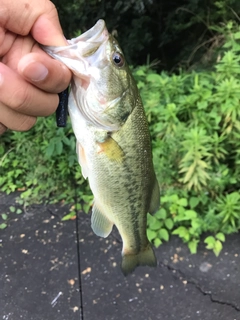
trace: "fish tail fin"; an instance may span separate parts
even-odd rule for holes
[[[157,266],[157,262],[155,254],[150,244],[144,249],[137,254],[123,254],[121,266],[122,273],[126,276],[134,271],[137,266],[146,266],[155,267]]]

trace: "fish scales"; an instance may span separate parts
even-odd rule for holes
[[[96,186],[92,186],[92,190],[96,189],[96,192],[105,204],[105,206],[109,206],[111,213],[114,217],[113,220],[125,241],[137,252],[142,248],[146,246],[147,241],[144,233],[139,231],[146,230],[146,213],[149,209],[148,205],[151,194],[152,181],[154,181],[155,175],[150,180],[148,175],[152,172],[152,161],[146,149],[146,145],[149,145],[149,139],[147,125],[145,122],[145,117],[139,117],[139,113],[142,112],[140,102],[138,107],[136,107],[124,125],[123,130],[115,133],[111,136],[125,152],[123,163],[116,164],[115,161],[109,162],[105,162],[105,154],[101,158],[94,157],[95,160],[92,164],[91,170],[97,172],[100,167],[101,172]],[[131,143],[129,137],[136,134],[138,140]],[[137,112],[139,121],[131,121]],[[140,129],[140,131],[146,130],[147,134],[137,135]],[[108,184],[110,178],[112,182],[110,191]],[[126,224],[124,222],[129,220],[130,217],[132,223]],[[145,215],[139,221],[139,214]],[[129,217],[129,211],[131,211],[131,216]],[[145,193],[145,199],[142,197]],[[141,233],[145,236],[141,237]]]
[[[159,189],[154,170],[152,160],[151,144],[147,121],[141,99],[136,84],[126,63],[122,51],[117,42],[108,32],[103,20],[99,20],[94,27],[76,39],[69,40],[69,46],[63,47],[44,47],[47,53],[66,64],[74,72],[69,99],[69,112],[74,132],[77,139],[77,153],[83,176],[88,179],[94,198],[91,221],[93,231],[99,236],[107,237],[115,224],[121,236],[123,243],[121,268],[124,275],[131,273],[138,265],[156,266],[156,258],[146,235],[147,221],[147,212],[152,214],[159,208]]]

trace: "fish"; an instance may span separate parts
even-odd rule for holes
[[[73,73],[68,105],[68,109],[74,133],[76,137],[76,150],[83,177],[88,180],[94,197],[91,219],[91,227],[95,234],[105,238],[110,234],[115,224],[122,239],[122,259],[120,267],[125,276],[131,273],[139,266],[157,267],[157,261],[153,248],[147,237],[147,213],[153,214],[158,210],[160,203],[160,191],[153,165],[150,135],[142,101],[135,81],[121,49],[117,41],[108,31],[104,20],[98,20],[94,26],[76,38],[68,40],[68,46],[43,48],[49,55],[65,64]]]

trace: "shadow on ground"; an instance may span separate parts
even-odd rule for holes
[[[99,238],[92,233],[90,225],[90,216],[80,212],[77,220],[62,222],[61,218],[68,212],[69,207],[60,205],[41,205],[29,207],[27,211],[19,215],[10,212],[9,207],[16,206],[16,194],[8,195],[0,194],[0,213],[9,213],[8,227],[0,232],[0,319],[11,320],[75,320],[79,319],[86,320],[117,320],[121,319],[156,320],[183,320],[187,319],[214,320],[240,320],[240,239],[239,234],[229,236],[220,257],[216,257],[201,246],[197,255],[190,255],[188,250],[177,237],[173,239],[156,250],[158,261],[158,267],[154,269],[142,267],[126,278],[121,274],[119,266],[121,255],[121,242],[116,230],[106,239]]]

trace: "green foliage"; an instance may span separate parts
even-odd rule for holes
[[[8,217],[9,216],[5,213],[2,213],[1,216],[1,220],[4,221],[0,223],[0,230],[2,230],[6,228],[7,226],[7,222],[6,224]]]
[[[8,212],[0,214],[0,230],[7,228],[8,224],[8,223],[15,214],[20,215],[18,214],[22,214],[23,210],[20,207],[18,202],[16,206],[10,206]]]
[[[156,247],[157,247],[161,244],[163,240],[168,242],[170,235],[170,231],[172,230],[173,226],[173,222],[172,218],[167,216],[167,211],[163,208],[162,208],[153,216],[149,215],[148,218],[148,226],[147,235],[149,240],[153,242]]]
[[[173,223],[171,234],[179,236],[188,246],[191,252],[195,253],[202,234],[209,233],[213,234],[205,239],[207,248],[213,250],[216,255],[220,253],[224,239],[224,234],[229,234],[240,230],[240,111],[239,105],[240,97],[240,82],[239,78],[240,68],[240,34],[238,29],[235,33],[231,33],[223,49],[222,54],[212,71],[206,70],[198,73],[193,71],[191,73],[181,72],[177,75],[169,75],[164,72],[157,74],[146,66],[138,68],[135,73],[150,123],[150,128],[153,141],[153,157],[162,192],[161,206],[160,210],[166,212],[164,219],[171,219]],[[158,245],[163,240],[158,233],[163,226],[163,220],[154,222],[151,216],[148,225],[149,229],[148,233],[149,239]]]
[[[222,242],[226,241],[225,240],[225,237],[223,233],[217,233],[215,237],[211,236],[209,236],[203,241],[207,244],[206,248],[212,250],[215,254],[217,256],[219,255],[222,249]]]
[[[191,197],[188,202],[188,198],[184,197],[179,198],[178,194],[167,193],[161,198],[161,208],[153,217],[149,216],[148,223],[148,232],[147,234],[150,241],[152,241],[156,246],[156,242],[160,245],[163,240],[168,241],[169,237],[168,231],[169,232],[174,235],[178,235],[183,241],[187,243],[191,253],[196,253],[197,249],[197,245],[199,241],[199,237],[202,232],[202,222],[196,211],[195,212],[194,207],[198,205],[198,198]],[[162,237],[161,229],[168,235],[166,237]],[[163,229],[164,225],[168,230]]]
[[[80,194],[89,194],[89,189],[85,181],[82,176],[77,160],[75,150],[75,139],[70,124],[65,128],[57,128],[53,116],[48,118],[41,118],[33,129],[27,132],[22,133],[18,132],[8,132],[2,138],[0,144],[0,189],[8,194],[14,191],[22,191],[21,197],[25,205],[44,201],[48,202],[61,201],[73,202],[75,195],[75,188],[78,188]]]
[[[7,224],[5,223],[1,223],[0,226],[0,230],[2,230],[6,228],[7,228]]]

